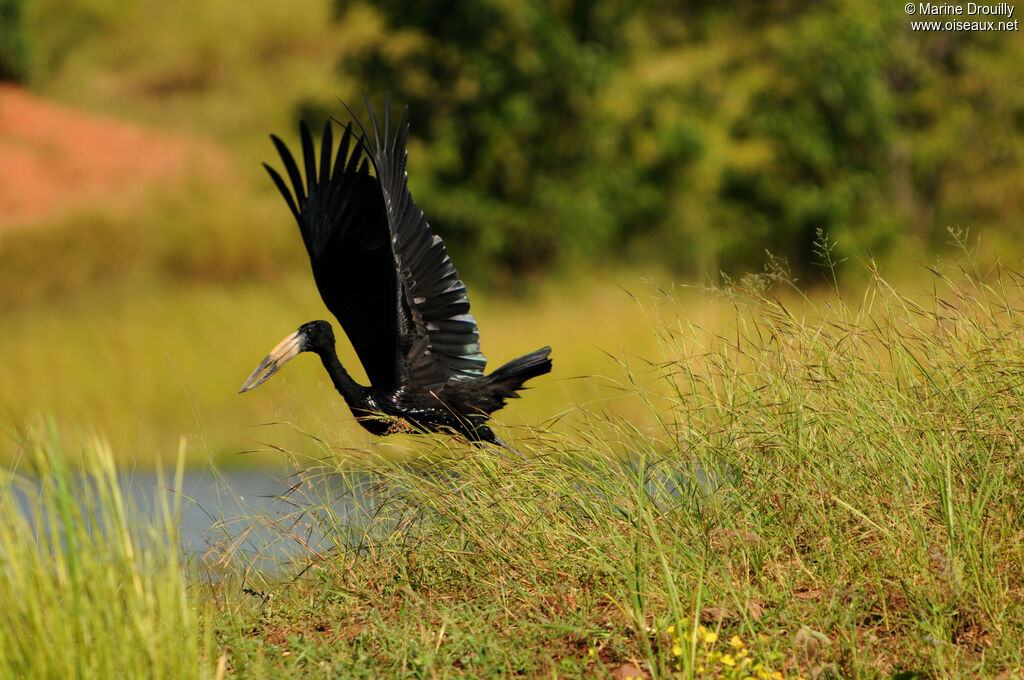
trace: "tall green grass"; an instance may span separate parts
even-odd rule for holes
[[[704,329],[682,317],[662,317],[654,326],[662,350],[657,360],[621,362],[621,387],[648,405],[649,419],[624,417],[600,402],[566,415],[561,432],[521,429],[510,438],[521,454],[468,447],[437,438],[430,454],[412,460],[338,451],[326,460],[319,444],[295,464],[307,470],[295,488],[309,497],[295,517],[334,535],[336,547],[299,579],[269,589],[276,599],[224,614],[232,627],[253,626],[254,634],[231,649],[232,666],[244,675],[258,668],[298,678],[328,671],[343,677],[601,677],[629,663],[651,677],[725,678],[764,677],[1018,677],[1024,631],[1021,485],[1024,480],[1020,430],[1024,381],[1020,275],[1000,268],[934,275],[931,292],[908,297],[873,272],[869,286],[856,299],[777,294],[755,279],[715,293],[734,309],[733,324]],[[339,471],[380,506],[371,518],[353,524],[332,511]]]
[[[123,489],[109,447],[100,440],[91,440],[75,455],[62,445],[52,425],[38,424],[25,435],[23,454],[0,479],[0,678],[191,678],[212,676],[210,629],[203,634],[199,628],[206,608],[188,597],[177,537],[179,501],[158,493],[150,510],[135,508]],[[175,479],[180,480],[184,456],[179,455]]]

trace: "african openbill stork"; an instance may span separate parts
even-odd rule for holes
[[[479,334],[466,291],[441,239],[432,232],[423,212],[415,205],[407,186],[408,107],[404,108],[396,127],[392,127],[390,97],[385,102],[383,135],[370,104],[366,102],[373,135],[372,149],[365,126],[352,114],[361,134],[354,134],[351,121],[345,127],[335,156],[331,120],[324,126],[318,170],[312,137],[305,123],[299,125],[306,182],[288,148],[278,137],[271,135],[292,185],[291,190],[278,172],[264,164],[297,220],[311,262],[314,279],[326,307],[335,315],[351,342],[371,382],[368,387],[356,383],[338,359],[332,325],[321,320],[305,323],[279,343],[251,374],[239,391],[245,392],[261,384],[300,352],[315,352],[359,423],[372,434],[383,435],[403,429],[402,420],[416,430],[456,432],[473,441],[506,446],[485,423],[527,380],[551,371],[550,346],[511,361],[485,376],[486,359],[480,350]]]

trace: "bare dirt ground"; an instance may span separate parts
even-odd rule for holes
[[[218,153],[193,141],[162,134],[133,124],[79,111],[41,98],[13,85],[0,83],[0,229],[31,225],[77,207],[100,204],[118,209],[135,200],[153,183],[180,180],[191,170],[219,163]]]

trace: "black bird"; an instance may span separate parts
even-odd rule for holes
[[[243,384],[240,393],[256,387],[280,369],[285,362],[304,351],[315,352],[359,423],[372,434],[383,435],[406,429],[458,433],[470,441],[506,446],[485,423],[527,380],[551,371],[550,346],[511,361],[485,376],[486,359],[481,352],[478,331],[465,288],[440,238],[433,234],[422,211],[414,203],[407,186],[408,107],[404,109],[396,127],[392,127],[390,98],[385,103],[383,136],[370,103],[366,102],[373,134],[372,149],[365,126],[352,114],[362,135],[354,134],[351,122],[345,127],[335,156],[331,120],[324,125],[318,171],[311,133],[303,122],[300,131],[306,182],[289,150],[278,137],[271,135],[295,194],[276,170],[264,164],[298,222],[321,297],[347,334],[372,384],[365,388],[350,377],[338,359],[332,327],[326,320],[306,323],[278,344]]]

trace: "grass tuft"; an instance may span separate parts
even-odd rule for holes
[[[0,479],[0,663],[0,676],[26,678],[207,677],[199,626],[202,609],[187,598],[177,538],[178,505],[160,494],[151,510],[141,511],[126,498],[109,449],[101,440],[91,440],[76,457],[67,453],[51,424],[39,422],[25,434],[23,455],[14,469]],[[176,477],[180,479],[184,457],[180,454]],[[145,516],[153,517],[152,522],[139,522]]]

